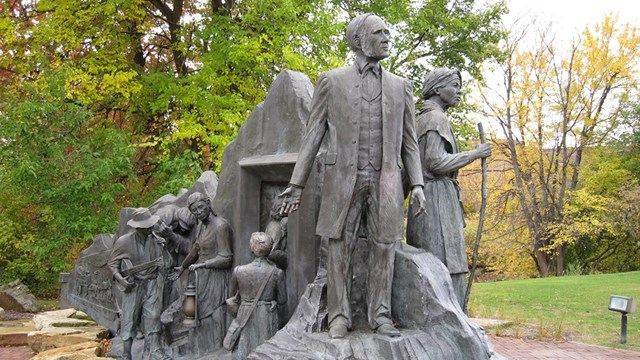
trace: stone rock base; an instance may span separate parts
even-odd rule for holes
[[[95,322],[86,316],[87,315],[72,308],[60,310],[50,311],[41,313],[34,316],[32,320],[37,330],[41,330],[49,328],[74,328],[92,326],[96,326]]]
[[[39,353],[32,358],[32,360],[104,360],[103,354],[101,349],[96,342],[90,341],[78,344],[50,350]]]
[[[250,355],[249,359],[275,360],[296,359],[338,360],[347,359],[359,360],[372,359],[433,360],[458,359],[455,355],[445,349],[440,348],[428,333],[418,330],[412,330],[400,329],[401,337],[391,337],[380,335],[370,331],[361,330],[349,332],[344,339],[331,339],[327,332],[317,333],[304,333],[297,336],[290,334],[289,338],[281,336],[277,339],[273,339],[257,349]]]
[[[85,327],[81,330],[72,328],[52,328],[38,331],[30,332],[27,337],[28,344],[33,351],[37,353],[56,348],[62,348],[68,346],[91,341],[95,342],[102,338],[106,338],[108,335],[107,330],[103,327],[96,326],[94,327]]]
[[[30,291],[28,287],[19,280],[16,280],[11,283],[0,286],[0,306],[5,309],[20,312],[37,312],[39,309],[39,304],[36,298]]]
[[[98,340],[105,339],[110,335],[107,328],[97,325],[94,321],[88,320],[86,314],[79,312],[74,309],[66,309],[41,313],[33,317],[36,330],[28,333],[27,338],[27,343],[34,352],[41,354],[50,354],[49,350],[58,349],[65,349],[71,347],[71,351],[77,351],[73,346],[84,344],[89,347],[88,343],[92,343],[94,351],[98,348]],[[65,350],[60,352],[54,352],[55,356],[65,354]],[[88,355],[88,352],[83,350],[82,354]],[[94,357],[101,354],[97,353],[92,355]],[[59,359],[67,359],[67,357],[63,357]]]
[[[35,330],[33,323],[29,322],[17,321],[3,321],[0,325],[0,347],[17,346],[28,346],[28,334]]]
[[[454,294],[449,274],[445,266],[430,253],[405,245],[399,245],[396,251],[396,265],[394,277],[392,300],[393,306],[392,313],[401,333],[400,337],[386,337],[367,330],[350,331],[344,339],[331,339],[324,330],[326,322],[326,279],[318,279],[308,286],[293,316],[286,326],[269,340],[255,349],[248,359],[257,360],[315,359],[322,360],[342,359],[363,360],[369,359],[436,360],[496,360],[505,358],[496,353],[481,328],[469,320],[460,308]]]

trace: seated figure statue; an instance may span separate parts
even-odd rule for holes
[[[236,267],[233,272],[229,288],[232,297],[226,302],[237,305],[237,315],[230,327],[224,342],[225,347],[229,350],[233,349],[233,359],[244,359],[258,346],[273,336],[278,330],[279,321],[277,307],[286,303],[287,298],[284,272],[267,258],[273,248],[273,239],[264,232],[254,232],[250,239],[250,248],[255,257],[254,261],[246,265]],[[234,312],[234,306],[230,306],[230,312]]]

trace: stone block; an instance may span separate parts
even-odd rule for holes
[[[35,331],[28,333],[27,338],[27,343],[34,352],[40,352],[56,348],[60,348],[90,341],[96,341],[108,337],[108,330],[100,326],[94,326],[83,328],[49,328],[45,330]]]
[[[70,308],[68,309],[58,310],[41,313],[34,316],[33,321],[37,330],[40,330],[50,328],[71,328],[93,326],[97,324],[93,320],[81,319],[73,317],[78,313],[75,309]]]
[[[0,326],[0,347],[7,346],[27,346],[27,337],[28,333],[34,331],[35,329],[32,322],[14,321],[4,321]]]
[[[392,315],[398,327],[403,328],[420,330],[427,334],[430,339],[430,343],[437,345],[429,348],[430,359],[489,359],[493,354],[492,348],[481,328],[470,320],[460,307],[456,298],[449,273],[445,265],[432,254],[402,243],[396,250],[395,266],[392,297]]]
[[[5,310],[1,307],[0,308],[0,321],[4,319],[5,314]]]
[[[0,286],[0,307],[9,310],[20,312],[37,312],[39,309],[39,304],[36,298],[30,291],[28,287],[19,280],[16,280],[10,283]]]
[[[95,360],[104,359],[97,356],[102,353],[96,341],[87,341],[81,343],[45,351],[38,354],[31,358],[33,360]]]

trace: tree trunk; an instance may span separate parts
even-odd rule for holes
[[[566,244],[563,243],[561,246],[557,247],[556,252],[556,276],[563,276],[564,274],[565,252],[566,248]]]

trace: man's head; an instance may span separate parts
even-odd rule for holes
[[[375,15],[368,13],[357,16],[351,20],[347,28],[347,38],[349,46],[357,55],[361,54],[373,60],[381,60],[389,56],[390,44],[390,33],[382,19]]]
[[[182,207],[176,211],[176,216],[178,219],[178,224],[179,228],[188,231],[192,229],[196,224],[197,220],[188,208]]]
[[[251,234],[250,243],[250,247],[253,254],[257,257],[264,257],[268,255],[271,251],[273,244],[273,239],[267,234],[263,232],[255,232]]]
[[[189,196],[187,201],[188,207],[192,214],[196,216],[200,221],[205,221],[208,217],[210,213],[211,209],[210,204],[210,199],[204,194],[199,192],[195,192]]]
[[[138,208],[134,210],[131,219],[126,223],[131,227],[146,234],[150,233],[153,227],[159,220],[159,216],[151,214],[148,208]]]

